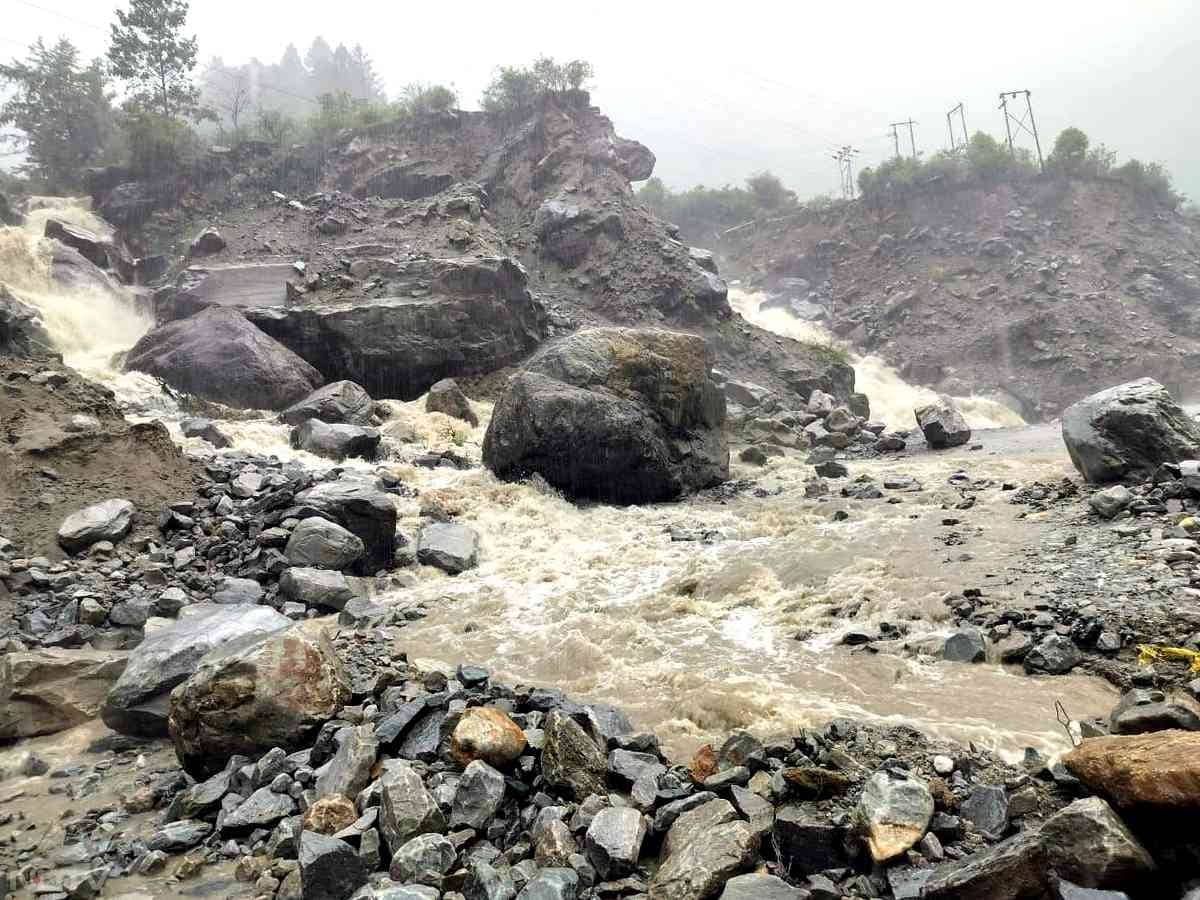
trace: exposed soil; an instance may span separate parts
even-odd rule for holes
[[[71,369],[50,358],[41,361],[0,359],[0,519],[4,534],[31,554],[62,558],[56,542],[56,530],[66,516],[90,504],[111,498],[130,499],[138,509],[134,527],[153,526],[161,509],[170,501],[193,495],[193,465],[172,442],[166,428],[159,423],[131,424],[124,419],[110,391],[81,377]],[[55,374],[46,381],[39,375],[47,371]]]
[[[760,225],[731,235],[726,268],[777,294],[782,307],[807,300],[826,311],[825,323],[860,351],[881,355],[909,380],[950,394],[997,393],[1010,395],[1027,420],[1047,419],[1098,387],[1151,375],[1185,397],[1196,392],[1195,368],[1200,358],[1200,323],[1195,314],[1200,293],[1200,238],[1192,222],[1170,210],[1145,206],[1123,185],[1102,181],[1047,181],[944,193],[931,189],[900,208],[870,210],[859,203]]]

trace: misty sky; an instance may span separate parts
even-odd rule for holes
[[[1200,200],[1200,3],[1195,0],[1011,0],[1001,3],[937,0],[843,3],[660,3],[617,0],[594,4],[539,2],[380,3],[363,0],[193,0],[190,24],[199,38],[202,61],[216,54],[232,65],[253,57],[275,62],[289,41],[304,50],[314,35],[366,47],[392,94],[408,81],[454,83],[466,108],[474,108],[495,64],[527,62],[539,53],[592,60],[597,72],[593,101],[612,117],[622,135],[644,141],[658,156],[657,174],[673,187],[739,182],[751,172],[771,168],[803,196],[836,191],[838,181],[830,149],[848,143],[861,150],[860,165],[877,162],[893,151],[888,122],[915,118],[918,149],[930,153],[948,144],[945,112],[963,100],[969,129],[1004,134],[997,93],[1029,88],[1046,152],[1060,128],[1074,124],[1121,154],[1165,162],[1182,190]],[[10,57],[37,36],[67,35],[90,56],[104,52],[114,0],[5,0],[0,52]]]

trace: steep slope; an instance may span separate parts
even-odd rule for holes
[[[1125,186],[1113,182],[1048,180],[1029,184],[922,194],[901,207],[876,210],[853,204],[742,230],[723,250],[730,268],[774,295],[774,302],[801,316],[821,321],[856,348],[884,357],[911,381],[950,393],[997,393],[1011,396],[1028,420],[1051,417],[1098,386],[1151,375],[1186,397],[1200,389],[1200,235],[1192,223],[1173,211],[1143,206]]]
[[[256,323],[332,379],[372,377],[409,398],[445,375],[480,376],[520,361],[540,343],[583,326],[605,324],[667,326],[700,333],[712,342],[720,370],[729,376],[806,397],[815,385],[845,395],[853,377],[835,353],[768,334],[734,315],[711,254],[688,247],[635,200],[629,182],[650,176],[655,158],[645,146],[616,136],[610,121],[578,94],[549,99],[528,121],[506,126],[481,113],[460,112],[414,123],[381,125],[350,136],[324,160],[316,190],[292,199],[268,190],[261,173],[230,173],[228,202],[205,207],[188,201],[194,226],[216,224],[227,246],[200,259],[157,299],[159,320],[176,319],[212,302],[242,306]],[[421,371],[408,372],[408,355],[373,346],[368,359],[358,350],[384,335],[391,315],[406,315],[405,329],[421,347]]]

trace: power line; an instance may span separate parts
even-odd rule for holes
[[[860,152],[849,145],[844,145],[832,152],[831,156],[837,163],[841,185],[842,198],[849,200],[854,199],[854,186],[852,166],[853,157]]]
[[[25,6],[62,19],[76,23],[95,30],[107,32],[107,28],[92,22],[84,20],[66,13],[25,0],[12,0],[12,2]]]
[[[950,151],[953,152],[961,146],[965,148],[969,142],[969,138],[965,121],[964,103],[960,102],[957,105],[949,110],[946,115],[950,139]],[[961,145],[957,142],[954,120],[955,113],[959,113],[958,114],[962,135],[962,140]]]
[[[1015,155],[1012,130],[1011,126],[1015,124],[1019,131],[1024,131],[1032,136],[1036,146],[1040,169],[1044,172],[1045,166],[1031,103],[1031,93],[1028,89],[1000,93],[1000,104],[999,109],[1003,111],[1005,122],[1007,141],[1010,153]],[[1010,111],[1008,107],[1008,99],[1014,99],[1023,94],[1026,101],[1026,112],[1018,116]]]
[[[911,119],[900,122],[889,123],[890,132],[893,138],[895,146],[895,154],[896,158],[901,158],[898,127],[901,126],[907,126],[910,133],[910,142],[913,160],[917,160],[917,154],[915,146],[915,138],[914,127],[917,123]]]

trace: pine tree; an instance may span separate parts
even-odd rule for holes
[[[117,10],[117,22],[111,26],[111,40],[108,55],[112,73],[117,77],[131,82],[134,87],[133,99],[167,119],[197,113],[198,91],[191,78],[197,55],[197,38],[182,35],[189,10],[188,0],[131,0],[128,11]]]
[[[81,64],[77,49],[66,38],[47,48],[40,39],[30,47],[28,58],[0,65],[0,83],[12,89],[10,95],[0,106],[0,125],[12,125],[21,131],[15,141],[27,154],[26,172],[46,181],[50,190],[71,190],[81,185],[84,168],[99,161],[114,132],[114,118],[103,70],[98,61],[86,67]]]

